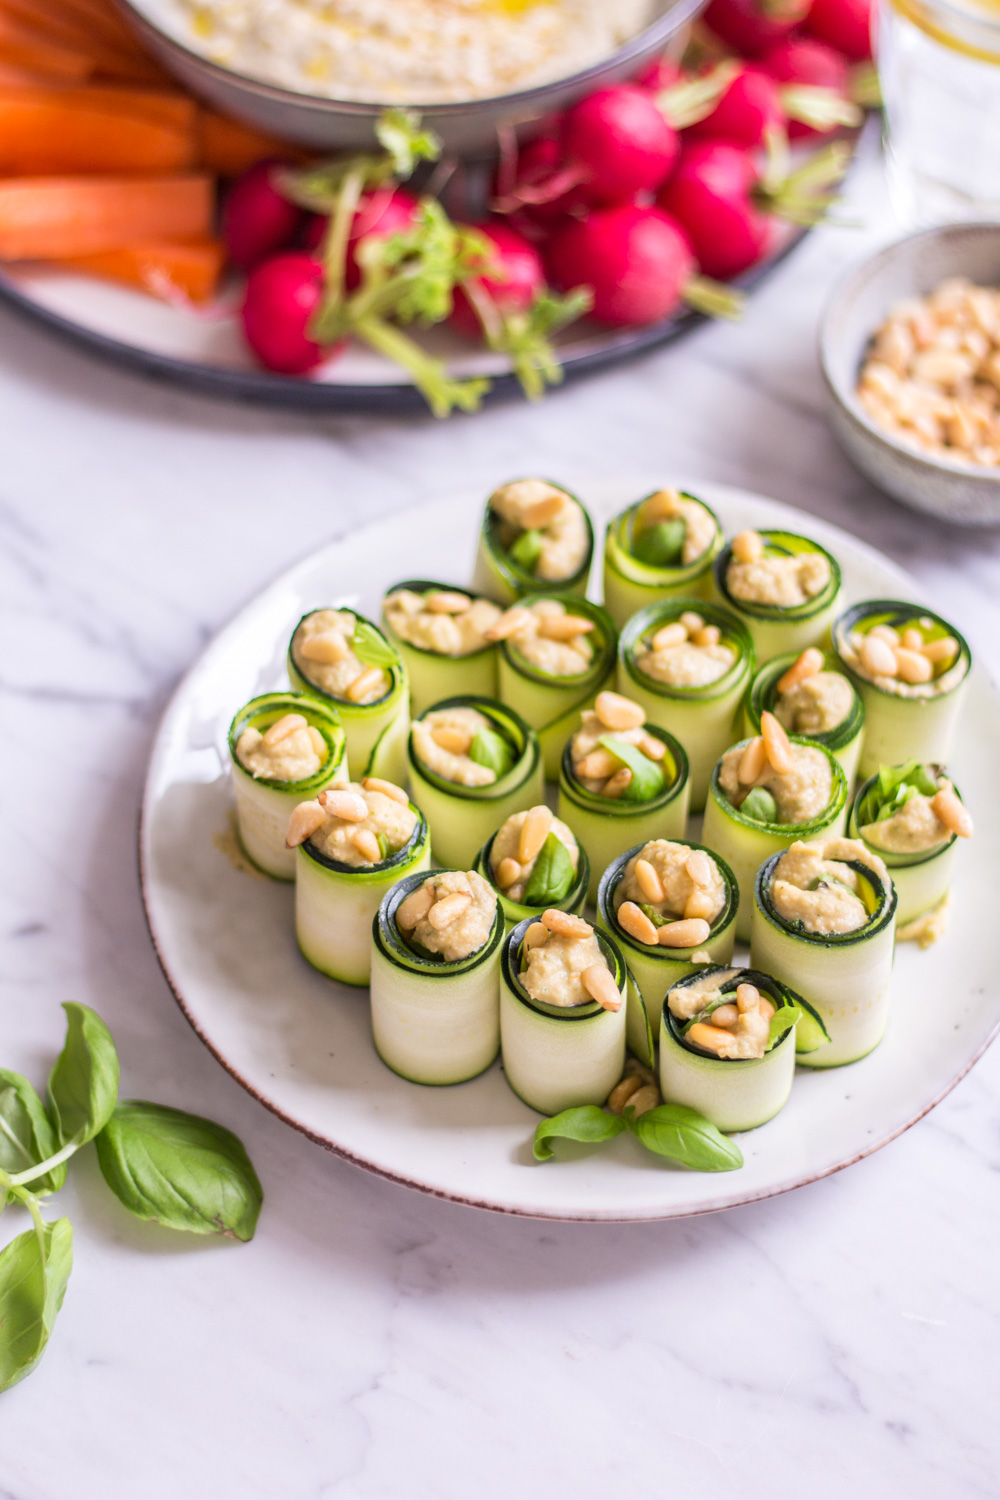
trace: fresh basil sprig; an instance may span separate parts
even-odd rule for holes
[[[63,1006],[68,1020],[66,1042],[50,1074],[48,1091],[50,1107],[59,1144],[64,1147],[71,1142],[78,1146],[94,1138],[107,1122],[114,1110],[119,1084],[119,1063],[111,1033],[95,1011],[75,1002],[68,1002]]]
[[[858,807],[858,822],[861,827],[889,819],[918,793],[932,799],[939,789],[931,769],[915,758],[903,765],[896,767],[881,766],[873,784]]]
[[[661,762],[652,760],[636,747],[611,735],[604,735],[598,743],[632,771],[632,778],[629,785],[623,792],[619,800],[630,803],[643,803],[653,800],[662,793],[667,784],[667,779]]]
[[[355,630],[351,642],[355,654],[366,667],[390,668],[397,664],[397,654],[373,626],[366,621],[356,620]]]
[[[594,1104],[571,1108],[541,1122],[536,1128],[532,1152],[538,1161],[547,1161],[554,1155],[549,1141],[558,1137],[594,1145],[612,1139],[626,1131],[630,1131],[646,1149],[698,1171],[725,1171],[738,1169],[744,1164],[740,1148],[697,1111],[681,1104],[662,1104],[636,1116],[628,1106],[620,1117]]]
[[[760,823],[775,824],[778,820],[778,811],[776,801],[770,791],[763,787],[754,787],[740,805],[739,810],[748,818]]]
[[[548,1142],[555,1137],[588,1143],[599,1143],[622,1134],[627,1128],[623,1119],[595,1105],[585,1105],[565,1110],[555,1116],[540,1122],[536,1129],[533,1142],[533,1153],[537,1161],[549,1160],[554,1154]]]
[[[28,1080],[18,1073],[0,1069],[0,1169],[10,1174],[18,1173],[56,1154],[59,1145],[52,1123],[38,1094]],[[61,1164],[33,1182],[33,1192],[38,1196],[59,1190],[65,1184],[66,1164]]]
[[[803,1019],[805,1013],[799,1005],[793,1002],[779,1007],[770,1018],[768,1041],[764,1052],[768,1052],[783,1039],[785,1035]]]
[[[538,855],[524,894],[523,903],[532,906],[549,906],[563,899],[572,887],[576,874],[570,852],[554,832],[549,832]]]
[[[72,1229],[66,1217],[47,1223],[36,1217],[35,1227],[17,1236],[0,1255],[0,1372],[0,1391],[6,1390],[31,1373],[43,1354],[57,1314],[62,1304],[72,1264]]]
[[[513,751],[505,738],[493,730],[482,729],[477,731],[473,738],[468,751],[470,759],[487,769],[493,770],[498,781],[512,769],[514,761]]]
[[[632,552],[636,559],[652,567],[664,567],[675,566],[681,559],[687,531],[686,523],[681,516],[670,520],[657,523],[643,530],[633,543]]]
[[[526,529],[518,537],[509,549],[510,560],[522,571],[533,575],[543,549],[543,539],[541,531],[537,529]]]

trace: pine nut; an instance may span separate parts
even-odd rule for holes
[[[697,1021],[687,1033],[687,1040],[692,1043],[704,1049],[718,1053],[732,1042],[732,1035],[719,1029]]]
[[[649,496],[641,505],[639,519],[644,530],[660,521],[675,518],[682,514],[680,493],[673,489],[663,489]]]
[[[461,755],[467,754],[472,742],[472,736],[468,731],[454,726],[438,725],[431,730],[431,737],[439,747],[452,754]]]
[[[823,653],[813,646],[806,649],[778,680],[777,687],[778,694],[784,694],[797,685],[820,672],[824,665]]]
[[[775,1013],[775,1006],[768,998],[761,997],[758,1008],[761,1017],[768,1022]]]
[[[375,864],[381,862],[383,857],[377,836],[370,830],[358,828],[351,833],[351,841],[362,856],[368,863]]]
[[[953,637],[947,636],[923,643],[922,649],[923,654],[935,665],[945,662],[950,662],[959,650],[958,641]]]
[[[496,882],[501,890],[506,890],[516,882],[522,873],[522,867],[518,861],[509,857],[505,857],[500,861],[495,874]]]
[[[651,733],[644,732],[638,742],[636,747],[648,758],[655,761],[662,760],[666,754],[666,744]]]
[[[741,1014],[757,1009],[760,999],[760,993],[754,984],[744,982],[737,986],[736,992],[738,1009]]]
[[[577,775],[589,779],[605,779],[611,776],[619,769],[620,763],[611,752],[602,747],[591,752],[581,760],[575,763],[574,768]]]
[[[885,623],[879,623],[868,632],[868,638],[881,639],[887,644],[894,647],[900,644],[900,636],[895,628]]]
[[[660,876],[654,865],[644,858],[638,858],[635,867],[635,876],[641,890],[647,901],[653,904],[662,903],[665,899],[665,894]]]
[[[432,883],[424,883],[412,891],[398,906],[396,912],[396,924],[402,930],[411,932],[427,914],[434,903],[433,887]]]
[[[347,698],[353,702],[359,702],[377,688],[382,687],[385,681],[385,675],[380,667],[370,667],[351,683],[347,690]]]
[[[369,810],[364,798],[356,792],[340,789],[329,789],[319,794],[318,800],[328,816],[351,822],[360,822],[368,816]]]
[[[701,889],[695,889],[688,897],[684,907],[684,919],[699,918],[710,923],[716,914],[716,904],[709,892]]]
[[[321,759],[325,759],[328,747],[320,731],[314,726],[308,726],[308,733],[310,741],[314,751]]]
[[[709,1019],[711,1024],[719,1028],[729,1028],[738,1021],[740,1012],[736,1004],[723,1004],[713,1011]]]
[[[710,934],[710,925],[705,919],[686,918],[685,919],[669,923],[659,928],[657,932],[658,945],[676,948],[694,948],[707,941]]]
[[[661,1097],[658,1087],[654,1085],[645,1084],[636,1091],[628,1100],[628,1106],[632,1108],[636,1117],[657,1106],[661,1103]]]
[[[922,652],[908,650],[901,647],[896,650],[895,656],[899,675],[905,683],[916,684],[929,682],[933,676],[933,665]]]
[[[688,635],[686,627],[678,620],[661,627],[654,635],[651,644],[654,651],[672,648],[687,641]]]
[[[601,962],[591,965],[583,971],[580,977],[584,987],[592,997],[607,1011],[616,1012],[621,1009],[622,997],[615,981],[605,963]]]
[[[973,820],[952,787],[947,786],[940,789],[931,800],[931,806],[940,820],[950,832],[964,838],[970,838],[973,833]]]
[[[286,834],[285,843],[287,848],[291,849],[305,842],[326,820],[326,814],[317,801],[309,801],[298,804],[290,816]]]
[[[761,715],[761,729],[766,757],[775,772],[782,776],[793,771],[795,761],[792,745],[784,728],[771,712],[764,710]]]
[[[865,670],[873,676],[885,676],[895,678],[898,674],[897,660],[893,646],[880,635],[869,632],[863,639],[860,650],[860,659]]]
[[[766,760],[765,748],[763,738],[759,735],[749,741],[741,756],[738,768],[738,779],[741,784],[748,785],[755,783],[763,771]]]
[[[525,529],[538,529],[548,526],[560,515],[566,507],[569,497],[560,492],[556,492],[524,508],[520,515]]]
[[[263,735],[263,744],[268,748],[272,748],[289,736],[299,730],[308,728],[308,722],[304,716],[298,713],[289,713],[284,715],[269,726]]]
[[[518,859],[522,865],[529,863],[538,855],[552,826],[553,816],[549,808],[543,804],[532,808],[527,811],[519,833],[518,848]]]
[[[539,620],[556,617],[563,617],[567,612],[566,606],[561,600],[542,598],[530,606],[531,613]]]
[[[763,554],[764,548],[763,540],[759,533],[753,530],[745,530],[734,537],[731,544],[731,550],[734,557],[741,563],[752,563],[758,561]]]
[[[910,627],[903,631],[900,643],[903,649],[912,652],[917,652],[922,651],[924,644],[924,639],[920,630],[914,627]]]
[[[622,767],[612,775],[601,790],[601,795],[612,800],[616,799],[621,796],[631,783],[634,775],[629,767]]]
[[[645,710],[638,704],[625,696],[606,690],[597,695],[594,706],[598,719],[607,728],[619,731],[642,727],[645,720]]]
[[[591,925],[578,916],[555,909],[546,909],[541,918],[541,923],[549,932],[561,936],[584,938],[593,937],[594,929]]]
[[[612,1091],[607,1101],[609,1109],[616,1115],[620,1115],[633,1096],[647,1086],[636,1073],[622,1078]]]
[[[703,626],[694,633],[691,638],[694,645],[701,647],[717,645],[721,638],[721,632],[718,626],[711,624]]]
[[[506,639],[528,627],[534,623],[531,611],[524,607],[515,605],[504,612],[484,633],[484,637],[489,641],[493,642]]]
[[[406,807],[409,801],[407,794],[403,789],[395,784],[377,777],[367,777],[362,781],[363,788],[367,791],[379,793]]]
[[[544,638],[559,641],[568,641],[595,630],[595,622],[578,615],[565,614],[543,618],[539,627],[538,634]]]
[[[451,614],[463,613],[470,607],[471,601],[468,596],[457,591],[439,591],[426,595],[424,602],[425,609],[432,613]]]
[[[298,652],[304,659],[324,664],[332,664],[344,659],[347,655],[349,649],[347,641],[342,633],[332,630],[305,637],[298,646]]]
[[[693,636],[696,632],[702,629],[705,625],[705,621],[701,615],[692,611],[685,611],[679,618],[679,623],[684,626],[689,636]]]
[[[471,895],[463,892],[454,892],[435,902],[427,911],[427,921],[437,931],[441,931],[459,917],[471,905],[472,899]]]
[[[630,1054],[626,1059],[623,1072],[624,1077],[637,1075],[642,1083],[656,1083],[657,1079],[655,1072],[647,1067]]]
[[[690,852],[685,863],[685,872],[694,885],[701,887],[710,887],[713,881],[714,865],[710,857],[705,851],[695,849]]]
[[[527,949],[542,945],[548,940],[549,932],[543,923],[537,921],[531,923],[525,931],[522,946]]]
[[[617,919],[623,930],[638,941],[650,946],[657,946],[657,928],[648,916],[635,903],[626,901],[618,908]]]

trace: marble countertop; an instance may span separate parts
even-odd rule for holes
[[[716,325],[641,361],[556,394],[535,409],[515,403],[467,420],[304,419],[200,399],[114,371],[0,311],[0,678],[7,856],[3,876],[1,1062],[42,1082],[61,1039],[61,1000],[85,1000],[107,1018],[121,1051],[124,1094],[158,1099],[220,1119],[243,1137],[266,1188],[258,1236],[248,1247],[185,1238],[130,1219],[101,1184],[92,1149],[83,1152],[58,1203],[76,1229],[76,1266],[50,1348],[35,1374],[0,1400],[0,1500],[457,1500],[461,1497],[671,1495],[680,1500],[797,1500],[797,1496],[973,1500],[996,1496],[1000,1445],[994,1411],[1000,1337],[995,1237],[1000,1050],[994,1048],[931,1116],[872,1159],[794,1194],[702,1220],[648,1225],[564,1225],[515,1220],[447,1205],[366,1175],[302,1138],[255,1104],[204,1050],[170,997],[149,943],[139,898],[135,846],[139,793],[155,724],[180,673],[233,610],[278,570],[337,533],[448,491],[486,490],[515,470],[586,479],[639,470],[696,474],[758,490],[838,522],[911,569],[996,671],[1000,536],[947,529],[876,494],[837,451],[824,420],[814,341],[819,309],[840,269],[895,233],[872,140],[850,179],[843,215],[861,226],[818,230],[753,297],[741,325]],[[2,1241],[24,1226],[12,1210],[0,1228]]]

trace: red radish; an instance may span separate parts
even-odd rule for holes
[[[561,141],[568,161],[579,164],[585,173],[584,188],[590,201],[600,204],[628,202],[640,193],[653,191],[666,179],[679,153],[679,139],[651,94],[637,86],[625,84],[598,90],[573,105],[564,118]]]
[[[870,59],[872,54],[871,36],[872,0],[814,0],[802,26],[810,35],[838,49],[853,61],[864,61]]]
[[[362,195],[353,220],[348,240],[345,275],[347,290],[353,290],[360,284],[361,274],[355,258],[355,247],[362,239],[373,237],[385,239],[412,227],[419,209],[419,202],[413,195],[400,188],[382,188]],[[319,250],[329,222],[325,216],[314,215],[306,227],[302,242],[307,251],[314,252]]]
[[[322,347],[309,337],[308,326],[323,297],[323,266],[315,257],[303,252],[290,252],[273,257],[252,270],[248,278],[242,312],[243,331],[248,344],[258,359],[267,369],[286,374],[305,374],[329,358],[334,351]]]
[[[792,89],[799,86],[827,90],[834,101],[848,99],[850,83],[849,67],[843,55],[823,42],[805,37],[791,37],[769,49],[761,59],[760,66],[777,82]],[[814,135],[838,128],[844,121],[835,117],[824,132],[793,118],[790,123],[788,135],[792,138]],[[789,93],[789,113],[794,112]]]
[[[583,286],[593,289],[592,316],[599,321],[614,326],[634,326],[656,322],[677,309],[696,273],[696,261],[689,241],[680,224],[658,209],[628,204],[595,211],[584,220],[569,223],[551,237],[547,249],[547,263],[553,280],[564,292]]]
[[[583,207],[586,202],[586,194],[582,184],[584,169],[566,164],[559,140],[545,134],[531,141],[519,149],[512,181],[508,184],[501,181],[501,172],[497,174],[494,185],[496,211],[504,213],[516,213],[529,223],[544,227],[555,223],[568,214]]]
[[[496,269],[492,274],[476,279],[472,290],[485,293],[500,315],[528,310],[545,286],[545,275],[540,254],[525,238],[505,223],[491,221],[470,225],[490,244],[492,261]],[[482,323],[469,297],[462,287],[455,289],[453,309],[448,322],[462,335],[477,340],[482,337]]]
[[[727,140],[743,146],[756,147],[765,143],[767,131],[785,128],[786,118],[776,82],[759,68],[749,65],[741,67],[722,95],[713,112],[689,128],[686,136]]]
[[[288,165],[274,160],[266,160],[257,163],[234,182],[227,196],[222,215],[222,232],[230,257],[240,269],[248,270],[292,242],[303,220],[303,212],[281,193],[275,183],[275,169]]]
[[[765,256],[774,245],[776,221],[755,199],[760,187],[761,170],[750,151],[724,141],[705,141],[687,145],[671,179],[659,195],[658,204],[676,217],[687,231],[703,273],[724,280],[735,277]]]
[[[715,34],[744,57],[755,58],[780,39],[803,19],[809,7],[810,0],[712,0],[704,14],[704,20]]]
[[[656,94],[670,88],[684,80],[685,74],[680,66],[665,56],[661,56],[648,65],[638,76],[635,81],[637,86]]]

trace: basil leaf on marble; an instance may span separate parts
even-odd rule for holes
[[[61,1147],[72,1141],[82,1144],[96,1136],[110,1118],[116,1104],[119,1082],[119,1063],[111,1032],[94,1010],[76,1002],[67,1002],[62,1006],[67,1016],[67,1035],[63,1050],[52,1069],[49,1080],[49,1099],[58,1142]]]
[[[59,1148],[54,1128],[38,1094],[28,1080],[16,1072],[0,1069],[0,1169],[13,1176],[55,1155]],[[63,1163],[32,1182],[32,1191],[37,1195],[57,1191],[64,1185],[67,1166]]]
[[[63,1300],[72,1265],[72,1232],[69,1220],[62,1218],[50,1223],[37,1222],[35,1227],[17,1236],[0,1254],[0,1391],[6,1390],[31,1373],[42,1356]]]
[[[527,529],[518,537],[509,550],[509,556],[512,561],[521,571],[533,575],[543,548],[543,539],[541,531],[536,529]]]
[[[686,523],[681,516],[670,520],[657,523],[642,531],[633,543],[632,552],[636,559],[652,567],[665,567],[674,566],[680,562],[686,537]]]
[[[754,787],[740,805],[739,810],[746,817],[760,823],[774,824],[777,820],[777,805],[774,797],[768,790],[762,787]]]
[[[631,783],[623,792],[619,800],[631,803],[645,803],[660,795],[667,785],[666,775],[660,763],[649,758],[638,748],[611,735],[601,736],[599,743],[632,771]]]
[[[495,772],[498,781],[511,770],[513,765],[513,754],[510,746],[503,736],[492,730],[478,730],[473,738],[468,753],[470,758],[476,763]]]
[[[588,1143],[598,1143],[611,1139],[624,1132],[626,1125],[620,1117],[605,1111],[598,1105],[585,1105],[565,1110],[551,1118],[541,1121],[536,1129],[533,1144],[533,1153],[537,1161],[547,1161],[554,1155],[548,1142],[555,1137]]]
[[[679,1104],[663,1104],[646,1111],[637,1117],[627,1106],[623,1115],[624,1123],[647,1149],[659,1155],[678,1161],[694,1170],[710,1172],[735,1170],[743,1166],[743,1156],[738,1146],[719,1131],[710,1121],[693,1109]]]
[[[549,906],[563,899],[572,887],[576,874],[571,855],[565,845],[554,832],[549,832],[538,855],[524,894],[523,904],[533,906]]]
[[[162,1105],[133,1100],[120,1102],[96,1141],[99,1166],[108,1185],[131,1214],[175,1229],[202,1234],[219,1233],[245,1242],[253,1237],[263,1198],[261,1186],[243,1145],[234,1134],[214,1122]]]

